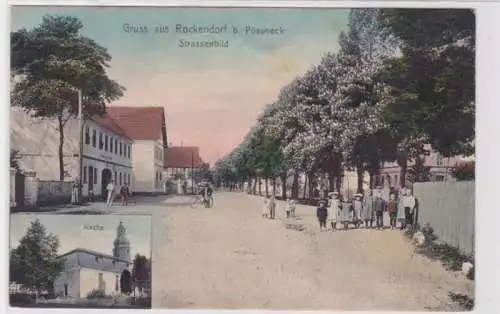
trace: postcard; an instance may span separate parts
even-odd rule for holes
[[[124,294],[114,280],[123,275],[123,268],[132,273],[134,254],[145,256],[154,269],[155,279],[146,291],[154,308],[183,309],[362,310],[460,311],[473,309],[475,294],[475,217],[476,13],[470,8],[316,8],[11,6],[10,192],[13,238],[12,259],[19,262],[25,232],[43,226],[60,239],[57,257],[99,256],[107,264],[128,245],[113,247],[116,228],[126,228],[131,249],[125,262],[105,270],[93,269],[77,288],[59,277],[41,285],[16,273],[11,277],[17,285],[48,300],[86,300],[91,293],[111,295],[102,306]],[[96,240],[73,243],[76,230]],[[149,230],[138,224],[146,213],[153,218]],[[152,244],[145,239],[152,232]]]
[[[63,308],[151,308],[151,216],[128,215],[61,215],[39,214],[11,214],[10,248],[10,267],[9,294],[11,307]]]

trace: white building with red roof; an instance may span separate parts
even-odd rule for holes
[[[163,184],[163,180],[164,150],[167,145],[167,139],[164,107],[133,107],[113,106],[107,108],[107,113],[120,128],[128,138],[132,139],[131,156],[133,174],[132,181],[133,193],[156,193],[164,191]]]

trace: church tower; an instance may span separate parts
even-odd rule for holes
[[[117,228],[117,235],[115,240],[114,241],[113,256],[122,260],[124,260],[130,263],[131,262],[130,249],[130,241],[127,239],[126,234],[126,230],[124,226],[122,221],[120,219],[120,222]]]

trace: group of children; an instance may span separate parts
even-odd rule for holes
[[[374,194],[371,190],[367,190],[364,196],[361,194],[355,194],[352,203],[347,196],[339,197],[339,192],[332,192],[328,194],[328,200],[320,200],[317,210],[317,216],[320,226],[321,231],[329,229],[333,231],[337,229],[337,223],[343,224],[346,230],[349,224],[354,224],[357,229],[364,225],[364,228],[374,228],[374,222],[377,229],[384,229],[384,213],[387,212],[390,218],[390,225],[391,229],[395,229],[399,220],[401,231],[408,226],[413,224],[414,214],[416,206],[416,201],[409,189],[402,188],[397,199],[395,194],[390,194],[389,200],[383,200],[381,189],[376,189]],[[329,226],[327,228],[327,221]]]
[[[270,196],[266,197],[264,202],[263,207],[262,217],[266,218],[275,219],[276,217],[276,202],[275,197],[276,196],[272,195]],[[296,201],[292,199],[288,198],[285,204],[285,210],[287,219],[288,218],[295,217],[295,207]]]

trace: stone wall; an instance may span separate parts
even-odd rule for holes
[[[41,206],[54,205],[66,204],[71,202],[72,182],[48,181],[43,181],[39,180],[37,186],[37,200],[36,204]]]

